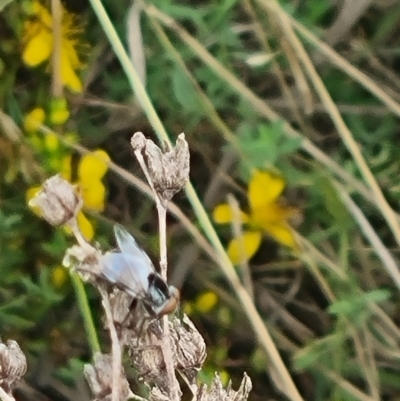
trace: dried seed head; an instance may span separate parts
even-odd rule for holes
[[[30,200],[29,206],[38,208],[42,217],[50,223],[50,224],[55,226],[67,223],[69,221],[74,217],[81,208],[82,204],[82,200],[78,197],[74,186],[64,179],[59,175],[55,175],[44,182],[43,187],[35,197]]]
[[[86,281],[92,282],[96,282],[99,280],[100,270],[100,259],[102,255],[101,251],[88,244],[83,247],[79,245],[75,245],[67,249],[67,250],[63,259],[62,264],[66,267],[74,271],[78,272],[81,277]]]
[[[111,355],[99,354],[94,355],[94,365],[86,364],[84,368],[84,374],[94,396],[94,401],[111,401],[113,373],[112,368],[112,359]],[[128,398],[130,391],[129,384],[126,378],[123,367],[121,367],[120,382],[119,387],[120,389],[119,400],[124,401]]]
[[[132,339],[129,349],[129,356],[132,364],[137,369],[138,375],[147,385],[151,384],[156,386],[160,389],[162,393],[169,394],[170,388],[170,383],[166,371],[166,366],[161,346],[162,346],[159,334],[155,333],[157,327],[153,327],[153,325],[157,326],[159,322],[155,321],[140,337]]]
[[[212,383],[208,389],[206,385],[201,386],[197,394],[196,401],[222,401],[220,400],[228,401],[247,401],[250,392],[252,388],[252,384],[250,378],[245,373],[239,389],[235,392],[232,388],[231,381],[228,385],[226,389],[224,389],[220,378],[217,373]]]
[[[161,150],[152,140],[146,139],[141,132],[136,132],[132,138],[131,143],[137,157],[142,157],[148,172],[150,183],[158,195],[164,206],[172,199],[172,197],[184,187],[189,178],[190,163],[189,165],[190,158],[189,149],[183,132],[178,137],[174,148],[164,153]]]
[[[141,314],[139,313],[140,307],[139,309],[138,299],[133,297],[124,291],[115,287],[109,295],[109,300],[114,324],[116,328],[121,345],[127,345],[133,338],[137,338],[141,334],[140,330],[142,326],[143,319],[141,319]],[[109,322],[104,318],[104,324],[106,328],[108,328]]]
[[[184,315],[182,320],[175,318],[170,324],[171,326],[170,333],[174,342],[174,352],[177,363],[177,367],[182,375],[184,376],[190,385],[195,383],[198,371],[200,370],[206,357],[206,346],[203,338],[188,317]]]
[[[24,354],[21,350],[17,342],[13,340],[7,341],[7,345],[3,343],[0,343],[0,385],[7,393],[11,394],[12,387],[16,381],[20,380],[25,373],[27,369],[27,365],[26,358]]]
[[[156,386],[154,386],[151,390],[149,394],[149,401],[170,401],[171,399],[169,395],[165,393],[159,388]]]

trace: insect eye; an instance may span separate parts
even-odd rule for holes
[[[158,292],[162,294],[167,298],[169,297],[169,290],[167,285],[163,279],[157,274],[152,273],[148,275],[149,284],[149,288],[153,288],[157,290]]]

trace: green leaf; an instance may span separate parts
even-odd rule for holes
[[[278,159],[294,152],[300,148],[302,139],[296,138],[288,138],[284,133],[282,120],[268,125],[265,124],[259,125],[256,130],[243,126],[239,138],[241,148],[246,158],[246,161],[250,163],[253,168],[267,168],[276,165]]]
[[[369,313],[370,304],[383,302],[388,300],[390,296],[390,292],[388,290],[379,289],[361,294],[353,295],[346,298],[340,300],[334,303],[328,308],[328,312],[333,315],[340,316],[345,316],[349,318],[354,319],[358,318],[362,312]]]
[[[2,314],[0,317],[0,324],[3,329],[6,326],[12,327],[20,330],[24,330],[29,329],[33,327],[37,324],[35,321],[30,320],[27,318],[21,316],[9,314],[5,315]]]
[[[335,220],[339,224],[341,229],[348,229],[352,224],[353,220],[350,216],[347,210],[339,196],[329,177],[325,175],[319,175],[317,178],[315,183],[319,193],[322,195],[326,208],[326,209]]]
[[[341,333],[335,333],[313,341],[308,345],[297,352],[294,359],[294,362],[296,370],[302,371],[312,367],[321,362],[325,362],[329,365],[332,361],[332,357],[331,353],[342,346],[343,340]]]
[[[175,69],[172,74],[172,82],[173,92],[177,101],[180,105],[182,109],[188,112],[198,112],[200,106],[193,86],[189,79],[186,75],[181,73],[179,69]]]

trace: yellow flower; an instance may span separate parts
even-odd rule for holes
[[[38,131],[38,130],[40,126],[44,122],[45,118],[45,113],[43,109],[43,108],[36,107],[25,116],[23,124],[25,130],[28,134],[32,134]]]
[[[83,206],[94,211],[100,212],[104,210],[105,202],[106,190],[102,180],[108,169],[107,163],[111,160],[108,155],[104,150],[97,150],[93,152],[85,155],[81,159],[78,166],[78,178],[75,183],[77,186],[83,199]],[[94,235],[94,228],[81,210],[77,217],[79,226],[86,239],[90,241]],[[66,179],[71,182],[72,180],[71,157],[69,156],[63,159],[61,175]]]
[[[40,129],[40,125],[48,121],[50,116],[50,122],[56,125],[55,122],[63,123],[62,118],[68,118],[69,113],[67,107],[66,98],[52,100],[58,105],[64,109],[59,108],[60,112],[57,111],[55,117],[53,111],[50,109],[50,114],[46,116],[46,112],[43,108],[37,107],[30,111],[25,117],[23,123],[24,130],[28,134],[29,142],[41,156],[44,162],[44,166],[52,172],[56,172],[59,170],[61,161],[66,152],[65,148],[62,144],[57,136],[54,132],[49,132],[44,135],[39,133]],[[56,122],[53,118],[59,119]]]
[[[111,160],[108,155],[104,150],[97,150],[83,156],[78,166],[78,179],[76,183],[79,187],[84,201],[84,206],[92,210],[100,212],[104,210],[104,204],[106,192],[102,180],[108,169],[107,163]]]
[[[23,37],[23,51],[22,58],[24,63],[30,67],[35,67],[44,62],[51,59],[54,44],[52,20],[52,16],[49,12],[38,0],[32,1],[32,19],[25,21]],[[83,31],[77,24],[75,16],[62,9],[61,39],[61,44],[59,66],[60,64],[60,75],[62,83],[72,91],[77,92],[81,92],[83,88],[82,83],[76,72],[84,67],[83,63],[79,59],[77,48],[79,43],[77,36]]]
[[[197,311],[204,314],[210,312],[216,305],[218,301],[218,297],[214,292],[208,291],[199,295],[195,301],[194,305]]]
[[[278,242],[295,250],[299,249],[288,221],[291,217],[297,213],[296,208],[286,207],[282,206],[278,201],[285,185],[283,178],[268,172],[255,170],[249,184],[247,194],[249,202],[250,210],[248,214],[241,212],[241,222],[246,224],[250,230],[244,230],[242,238],[234,238],[228,246],[228,254],[234,264],[239,264],[244,255],[247,261],[255,254],[260,245],[263,233],[267,234]],[[215,222],[219,224],[231,223],[233,220],[233,212],[229,204],[221,204],[214,209],[213,216]]]

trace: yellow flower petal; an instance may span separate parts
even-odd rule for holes
[[[94,235],[94,229],[92,225],[86,217],[83,212],[79,212],[77,216],[78,224],[82,234],[86,239],[87,241],[91,241]]]
[[[61,80],[64,85],[72,91],[77,93],[81,93],[83,89],[82,83],[80,79],[74,70],[73,66],[72,66],[70,58],[63,46],[62,48],[61,55]]]
[[[44,122],[45,118],[45,113],[43,109],[38,107],[36,108],[35,108],[26,115],[23,123],[25,131],[28,133],[32,133],[36,132],[39,128],[40,125]]]
[[[195,302],[195,306],[196,310],[202,313],[207,313],[211,311],[216,305],[218,301],[218,297],[215,293],[211,291],[208,291],[203,293],[198,296]]]
[[[242,237],[240,240],[237,238],[232,239],[228,247],[227,251],[228,255],[231,260],[233,264],[238,265],[244,260],[248,261],[255,254],[258,249],[260,245],[262,236],[261,232],[255,231],[244,232]]]
[[[84,202],[84,206],[90,209],[97,211],[103,211],[104,209],[105,198],[106,192],[105,187],[102,182],[98,180],[94,180],[94,181],[82,183],[78,183],[81,190],[81,194]]]
[[[262,207],[252,209],[252,213],[250,217],[250,224],[257,228],[262,229],[267,229],[271,225],[275,225],[286,224],[286,221],[298,213],[298,209],[290,207],[283,206],[276,202],[271,202],[273,203],[266,204]]]
[[[81,62],[77,52],[76,45],[78,44],[75,38],[76,34],[80,32],[80,28],[76,29],[76,23],[72,15],[68,14],[63,14],[70,20],[65,22],[64,30],[72,32],[74,36],[68,35],[72,37],[63,36],[63,43],[62,41],[63,51],[65,52],[69,59],[71,66],[74,70],[78,70],[84,68],[84,63]]]
[[[35,186],[30,188],[26,191],[25,198],[26,196],[26,201],[31,210],[37,215],[41,216],[40,209],[40,208],[36,206],[30,206],[29,204],[30,200],[34,198],[42,188],[41,186]]]
[[[52,28],[52,19],[51,15],[47,9],[39,2],[41,1],[34,1],[32,5],[32,12],[37,18],[43,24],[50,29]]]
[[[300,248],[299,247],[295,239],[295,237],[289,226],[288,226],[284,224],[277,225],[272,225],[267,228],[266,227],[266,232],[279,243],[289,247],[294,250],[298,250]]]
[[[102,150],[97,150],[93,152],[82,157],[78,167],[78,177],[80,183],[89,183],[94,180],[100,180],[105,174],[108,168],[106,163],[110,161],[108,154]]]
[[[52,52],[53,41],[52,32],[42,26],[38,31],[31,39],[27,41],[22,54],[23,63],[30,67],[35,67],[45,61],[49,59]]]
[[[258,208],[266,206],[265,205],[274,201],[278,198],[284,189],[285,183],[282,177],[273,174],[269,172],[265,172],[256,170],[254,172],[248,188],[248,197],[250,205],[251,211]]]
[[[233,213],[231,208],[229,204],[221,204],[217,206],[216,207],[213,212],[213,220],[218,224],[224,224],[229,223],[233,221]],[[243,212],[241,211],[240,213],[241,223],[245,223],[249,221],[249,216]]]

